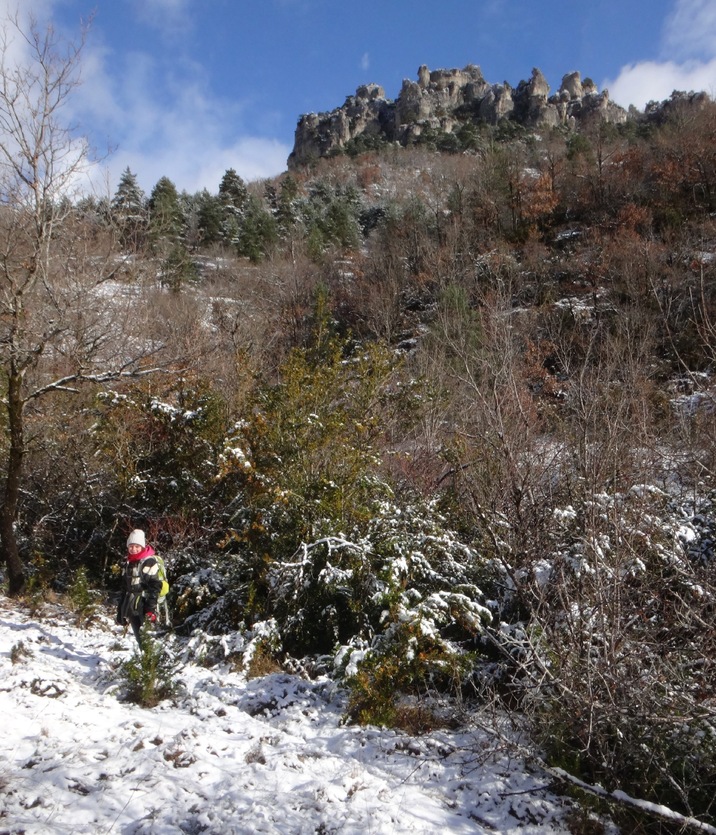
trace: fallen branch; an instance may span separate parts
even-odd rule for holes
[[[550,776],[561,782],[569,784],[587,793],[614,804],[635,810],[663,821],[678,825],[684,829],[711,835],[716,835],[716,827],[690,816],[684,815],[660,804],[632,797],[621,790],[608,791],[601,786],[587,783],[561,768],[548,765],[539,755],[506,737],[492,726],[478,722],[478,726],[484,731],[497,738],[526,761],[533,764]]]
[[[716,828],[693,817],[683,815],[663,805],[632,797],[621,790],[609,791],[598,785],[589,784],[570,774],[561,768],[548,766],[541,758],[535,755],[530,755],[530,759],[544,771],[557,779],[570,784],[586,792],[610,802],[629,808],[634,809],[654,817],[677,824],[682,827],[711,835],[716,835]]]

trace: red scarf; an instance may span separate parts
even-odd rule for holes
[[[153,556],[155,553],[154,549],[148,545],[143,550],[136,554],[128,553],[127,558],[128,562],[134,562],[147,558],[145,557]]]

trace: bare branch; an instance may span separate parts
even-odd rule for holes
[[[25,403],[38,398],[50,392],[63,390],[76,393],[77,389],[66,388],[72,383],[94,383],[101,384],[127,378],[136,379],[155,374],[179,374],[186,373],[186,369],[171,369],[164,367],[155,367],[150,369],[113,370],[95,374],[85,374],[81,372],[64,377],[47,384],[29,393],[24,399]]]

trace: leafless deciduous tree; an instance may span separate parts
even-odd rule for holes
[[[0,500],[0,547],[7,570],[9,594],[18,595],[25,586],[25,573],[17,539],[16,526],[26,446],[25,425],[29,405],[36,405],[53,392],[68,391],[81,381],[103,382],[123,376],[148,373],[149,357],[156,353],[159,346],[136,336],[142,323],[128,319],[135,300],[128,291],[121,305],[113,297],[110,316],[107,291],[112,272],[110,260],[99,258],[98,242],[78,222],[71,199],[90,161],[87,142],[76,137],[64,118],[67,106],[79,82],[80,57],[85,33],[77,44],[62,41],[51,28],[43,29],[34,21],[24,24],[17,14],[0,22],[0,390],[6,446],[2,449],[3,491]]]

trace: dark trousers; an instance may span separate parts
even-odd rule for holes
[[[130,625],[133,631],[135,637],[141,649],[142,646],[141,635],[141,630],[143,623],[143,619],[138,616],[130,616],[128,619]]]

